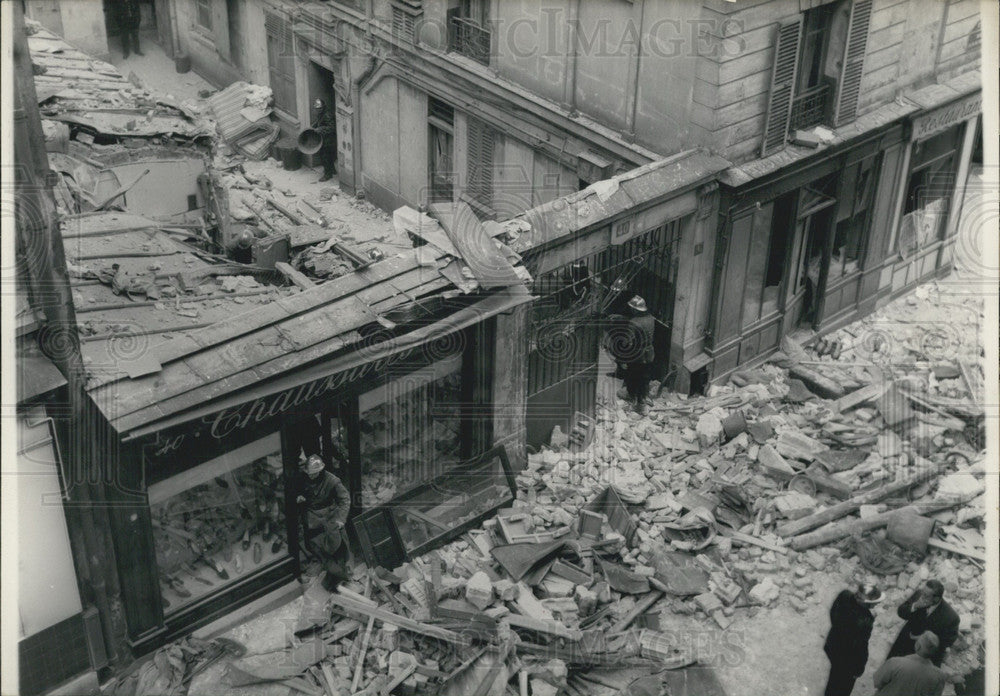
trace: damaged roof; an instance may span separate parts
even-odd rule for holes
[[[117,138],[174,136],[185,139],[200,139],[210,137],[210,128],[173,99],[152,93],[139,84],[129,81],[113,65],[88,56],[36,22],[28,20],[26,24],[29,34],[27,38],[35,73],[36,94],[43,119],[62,122],[93,135]]]
[[[526,212],[514,219],[513,224],[520,223],[521,233],[511,244],[512,250],[521,253],[540,247],[592,225],[611,219],[630,210],[706,180],[731,166],[727,160],[700,150],[690,150],[637,168],[603,181],[599,181],[580,191],[554,200]]]
[[[275,163],[253,162],[234,154],[222,140],[240,134],[239,118],[260,132],[270,91],[248,108],[247,94],[263,94],[261,87],[241,85],[234,100],[224,92],[216,102],[236,105],[218,136],[188,111],[124,79],[111,65],[94,60],[37,26],[29,40],[34,63],[43,68],[35,83],[47,118],[70,124],[69,141],[49,143],[61,182],[61,228],[87,377],[87,391],[115,429],[124,433],[185,421],[227,399],[241,401],[320,371],[338,371],[345,361],[371,361],[372,356],[405,350],[533,299],[524,284],[531,279],[515,253],[486,235],[476,219],[462,224],[478,234],[476,248],[457,250],[437,221],[408,208],[397,210],[391,222],[367,203],[340,198],[336,190],[303,177],[292,181]],[[123,195],[153,168],[179,163],[167,176],[186,177],[187,209],[152,215],[150,197]],[[248,231],[268,254],[273,239],[286,241],[280,256],[242,264],[221,253]],[[123,136],[169,136],[179,147],[122,147]],[[507,264],[503,278],[484,276],[474,256],[485,254],[486,262]],[[204,158],[201,137],[214,146],[211,160]],[[122,158],[122,151],[138,152],[137,158]],[[122,187],[116,168],[131,182]]]

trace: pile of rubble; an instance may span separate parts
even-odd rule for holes
[[[599,407],[597,428],[586,443],[554,431],[551,446],[529,456],[527,468],[518,473],[515,505],[450,543],[393,569],[357,567],[353,580],[329,596],[315,582],[306,592],[293,646],[280,653],[230,661],[224,681],[233,686],[279,682],[294,691],[319,696],[402,693],[556,695],[633,693],[681,678],[699,694],[725,693],[711,669],[668,628],[682,616],[721,630],[781,604],[802,613],[824,600],[815,589],[820,575],[841,575],[845,581],[877,576],[892,607],[933,576],[944,583],[947,599],[961,615],[961,634],[944,665],[957,678],[980,665],[983,640],[983,569],[985,561],[980,344],[977,336],[958,335],[952,352],[944,355],[906,315],[925,311],[931,289],[832,335],[808,351],[788,341],[767,365],[735,373],[729,384],[712,387],[705,397],[662,396],[641,416],[623,409],[620,402]],[[894,612],[882,612],[876,626],[895,629]],[[979,326],[975,305],[963,307]]]

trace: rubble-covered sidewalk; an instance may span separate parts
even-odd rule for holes
[[[518,475],[518,499],[510,509],[447,546],[391,570],[357,567],[354,581],[330,596],[313,581],[302,598],[225,634],[249,649],[241,658],[225,657],[193,678],[189,693],[208,694],[546,694],[657,693],[638,690],[665,681],[675,693],[714,694],[801,693],[820,693],[828,668],[822,649],[832,597],[864,578],[875,579],[886,592],[870,645],[869,667],[854,693],[872,694],[871,679],[901,624],[893,609],[927,578],[938,578],[961,618],[961,633],[943,665],[956,681],[982,663],[984,535],[981,303],[973,298],[955,300],[932,284],[807,349],[791,344],[761,368],[740,372],[702,398],[662,394],[641,417],[617,403],[603,405],[589,443],[555,432],[551,447],[529,457],[529,466]],[[137,672],[140,694],[156,682],[168,694],[218,646],[210,641],[195,648],[171,645]],[[132,692],[136,679],[123,681],[117,693]]]

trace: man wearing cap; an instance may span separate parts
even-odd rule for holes
[[[628,303],[631,316],[629,320],[630,354],[625,367],[624,382],[629,399],[635,403],[636,410],[640,415],[645,412],[645,401],[649,391],[649,376],[654,357],[653,338],[655,321],[649,313],[644,299],[636,294]]]
[[[831,627],[823,648],[830,661],[830,671],[824,696],[849,696],[857,678],[863,674],[868,658],[868,645],[874,622],[874,617],[871,609],[882,600],[882,592],[872,584],[863,584],[854,592],[843,590],[835,599],[830,610]]]
[[[931,659],[934,665],[939,667],[942,663],[945,651],[954,643],[958,635],[960,618],[951,606],[943,600],[944,587],[938,580],[930,579],[897,609],[898,616],[906,621],[888,654],[888,658],[908,655],[914,652],[916,637],[927,631],[933,631],[939,643],[939,647]]]
[[[329,108],[324,100],[317,98],[313,104],[315,116],[312,126],[323,138],[323,144],[318,153],[324,168],[324,173],[319,182],[329,181],[337,173],[336,162],[336,124],[334,111]]]
[[[947,681],[947,675],[943,670],[933,664],[932,658],[940,649],[938,637],[932,631],[925,631],[915,639],[915,654],[893,657],[886,661],[874,675],[874,684],[877,689],[876,696],[941,696]]]
[[[327,573],[323,583],[327,590],[333,591],[337,584],[348,577],[347,568],[349,553],[343,537],[343,531],[350,509],[350,495],[338,477],[326,470],[323,460],[317,455],[312,455],[300,462],[300,475],[295,482],[296,502],[304,531],[303,546],[318,557]]]

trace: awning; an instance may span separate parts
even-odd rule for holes
[[[164,412],[166,405],[162,403],[151,409],[144,409],[111,422],[120,433],[126,433],[124,440],[133,440],[233,407],[258,399],[264,398],[298,386],[386,358],[428,343],[536,299],[524,286],[515,286],[497,292],[443,319],[362,351],[355,351],[319,365],[296,371],[285,376],[203,405],[196,409],[189,409],[166,418],[150,419]]]

